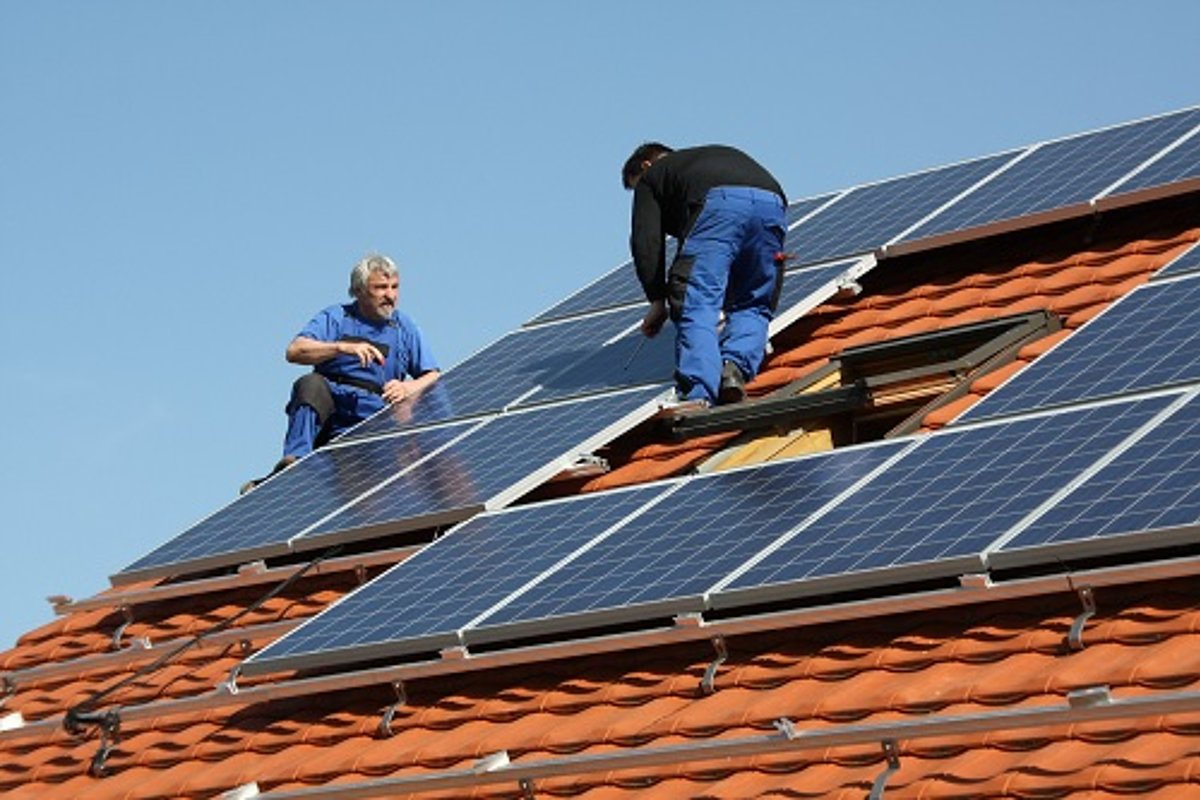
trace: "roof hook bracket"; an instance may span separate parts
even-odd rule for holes
[[[99,747],[92,759],[89,768],[89,774],[97,778],[104,777],[107,773],[107,759],[120,740],[120,717],[117,711],[111,710],[102,714],[98,721],[100,726],[101,736]]]
[[[384,710],[379,724],[377,728],[377,735],[381,738],[390,738],[393,734],[391,725],[395,714],[398,708],[407,704],[407,699],[405,687],[403,681],[398,680],[391,683],[397,698],[396,702],[391,704]]]
[[[715,677],[720,666],[727,660],[728,654],[724,637],[718,634],[711,639],[712,643],[716,652],[716,657],[707,667],[700,683],[701,692],[705,695],[712,695],[715,691]]]
[[[774,728],[789,741],[796,739],[798,734],[794,725],[791,720],[785,717],[782,717],[772,722]]]
[[[237,663],[231,670],[227,679],[216,686],[219,691],[223,691],[230,695],[235,695],[239,693],[240,689],[237,683],[241,670],[241,663]]]
[[[122,649],[121,641],[125,631],[133,621],[133,616],[131,608],[127,605],[121,605],[119,609],[125,620],[117,627],[112,636],[112,649],[118,651]]]
[[[886,785],[888,780],[900,767],[898,751],[894,740],[887,739],[882,741],[882,750],[887,761],[887,765],[883,772],[877,777],[868,796],[868,800],[883,800]]]
[[[1084,649],[1083,632],[1087,622],[1096,612],[1096,607],[1094,593],[1091,586],[1084,585],[1076,589],[1084,611],[1073,621],[1067,637],[1067,644],[1072,651],[1079,651]]]
[[[534,788],[533,781],[528,778],[522,778],[518,780],[518,785],[522,793],[523,800],[534,800]]]
[[[17,685],[10,675],[6,674],[0,677],[0,707],[2,707],[9,697],[13,696],[17,691]]]

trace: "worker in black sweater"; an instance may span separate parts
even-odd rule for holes
[[[676,150],[654,141],[637,147],[622,169],[623,186],[633,192],[631,247],[636,272],[650,305],[640,328],[647,337],[658,335],[669,316],[676,328],[675,377],[679,399],[706,404],[737,402],[745,397],[745,383],[756,375],[765,353],[768,331],[781,291],[786,198],[778,182],[752,158],[735,148],[715,145]],[[665,264],[665,237],[670,235],[680,243],[669,271]]]

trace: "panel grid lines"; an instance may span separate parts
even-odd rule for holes
[[[836,508],[823,515],[727,587],[732,591],[930,563],[955,572],[954,559],[980,560],[982,551],[1051,495],[1128,436],[1168,403],[1161,397],[1124,404],[1114,404],[940,433],[929,437]]]
[[[962,420],[970,420],[1200,381],[1200,315],[1194,311],[1200,307],[1200,276],[1191,275],[1140,286],[982,399],[962,416]]]

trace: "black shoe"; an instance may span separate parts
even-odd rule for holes
[[[239,494],[243,496],[271,477],[287,468],[293,464],[298,460],[296,456],[283,456],[268,475],[248,481],[240,487]]]
[[[745,378],[740,369],[730,361],[725,361],[723,364],[718,396],[718,404],[722,405],[740,402],[746,398]]]

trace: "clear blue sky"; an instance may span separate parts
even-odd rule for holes
[[[619,186],[619,166],[635,145],[650,138],[681,146],[721,141],[747,149],[777,175],[793,199],[1200,103],[1199,5],[1193,1],[957,2],[591,2],[212,1],[0,0],[0,319],[6,363],[0,375],[5,412],[0,458],[3,589],[0,648],[53,617],[46,594],[86,597],[108,585],[107,576],[233,499],[242,480],[265,471],[279,455],[287,390],[300,371],[281,357],[287,341],[318,308],[343,299],[350,265],[370,249],[392,254],[402,266],[401,305],[418,320],[444,367],[451,366],[625,259],[630,198]]]

